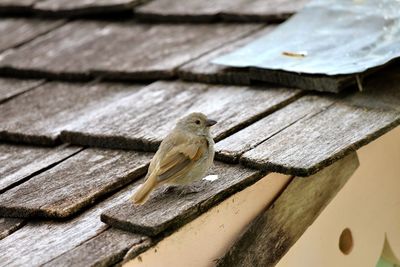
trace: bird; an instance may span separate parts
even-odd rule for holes
[[[132,202],[137,205],[144,204],[153,190],[159,186],[164,184],[175,185],[187,185],[204,178],[213,161],[215,152],[213,139],[210,133],[210,127],[218,122],[209,118],[202,113],[194,112],[178,120],[174,128],[163,140],[151,161],[145,178],[145,182],[141,184],[131,197]]]

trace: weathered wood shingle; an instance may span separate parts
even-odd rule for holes
[[[400,96],[398,82],[400,80],[399,67],[394,66],[365,80],[363,92],[359,92],[334,96],[321,95],[306,96],[296,101],[219,142],[216,144],[217,158],[229,162],[241,162],[246,165],[254,168],[302,176],[308,176],[323,168],[362,146],[370,142],[400,124]]]
[[[76,0],[72,1],[64,0],[2,0],[0,4],[0,14],[13,15],[13,14],[26,15],[39,14],[40,16],[61,17],[91,16],[96,15],[108,15],[112,16],[116,14],[132,14],[132,8],[137,5],[147,1],[145,0]]]
[[[147,170],[147,166],[152,156],[144,153],[118,151],[114,150],[86,149],[45,172],[33,177],[24,183],[11,189],[0,195],[0,216],[15,217],[44,217],[61,218],[68,217],[80,211],[106,195],[117,190],[122,187],[145,174]]]
[[[143,88],[136,93],[124,98],[97,112],[95,116],[91,116],[80,124],[71,125],[68,130],[62,133],[62,140],[76,144],[127,149],[152,150],[156,149],[164,136],[173,128],[177,120],[190,112],[196,111],[203,112],[219,122],[213,127],[212,132],[216,141],[244,127],[286,104],[300,96],[301,91],[282,88],[262,87],[254,87],[220,86],[195,83],[159,81]]]
[[[113,101],[117,100],[137,91],[140,86],[133,85],[113,84],[82,84],[76,83],[70,84],[53,82],[45,84],[20,96],[15,98],[0,106],[0,114],[8,119],[0,120],[0,139],[9,141],[43,145],[56,145],[59,141],[59,135],[61,131],[67,128],[68,124],[77,123],[85,113],[89,117],[98,109],[107,105],[112,105]]]
[[[333,104],[334,100],[327,97],[311,96],[305,96],[301,98],[269,115],[228,137],[222,140],[216,144],[216,155],[218,159],[228,162],[237,163],[239,160],[242,154],[254,148],[296,122],[304,119],[317,113]]]
[[[308,1],[273,0],[269,1],[257,0],[250,1],[240,0],[228,0],[206,1],[189,0],[185,1],[163,0],[154,0],[135,9],[135,12],[139,19],[150,21],[196,22],[208,22],[217,20],[238,21],[256,21],[271,22],[282,21],[300,9]]]
[[[78,0],[71,1],[67,0],[45,0],[36,2],[33,7],[33,11],[42,15],[75,17],[76,16],[92,15],[96,14],[111,15],[114,13],[120,13],[124,11],[127,13],[132,13],[133,7],[147,0]]]
[[[42,266],[48,267],[61,266],[59,267],[70,266],[78,267],[80,266],[84,267],[91,266],[111,266],[122,260],[129,250],[131,256],[134,257],[146,249],[153,244],[152,240],[148,237],[111,228],[105,231],[94,238],[90,239],[71,250],[48,262]]]
[[[61,222],[51,221],[32,221],[17,231],[1,240],[0,241],[0,266],[39,266],[48,262],[60,256],[73,250],[79,246],[95,238],[108,229],[110,228],[100,221],[99,217],[103,210],[119,203],[127,201],[132,191],[133,187],[129,186],[124,189],[71,220]],[[99,258],[99,259],[82,255],[81,261],[86,261],[87,265],[92,265],[98,260],[102,261],[107,255],[106,254]],[[141,240],[144,246],[148,246],[148,240],[143,236],[135,235],[133,242],[137,244],[137,249],[140,245]],[[122,260],[121,253],[116,253],[116,248],[114,252],[117,257],[114,258],[115,262]],[[111,246],[125,250],[124,246],[120,247],[115,239]],[[94,262],[89,262],[91,258]]]
[[[180,79],[191,81],[209,83],[233,84],[242,85],[249,85],[251,81],[250,74],[248,69],[227,67],[211,63],[211,61],[219,56],[230,52],[246,44],[271,31],[275,27],[271,26],[261,28],[248,36],[226,45],[222,46],[222,47],[204,55],[182,66],[178,70],[178,75]]]
[[[283,130],[278,134],[273,136],[253,149],[243,154],[241,162],[248,166],[264,169],[272,171],[303,176],[308,176],[320,170],[351,152],[368,143],[385,133],[400,123],[400,112],[392,111],[386,111],[353,106],[347,103],[336,102],[327,109],[308,118],[297,122]]]
[[[1,143],[0,146],[0,192],[1,193],[12,187],[29,179],[36,174],[41,172],[57,164],[78,152],[82,149],[78,147],[67,147],[63,146],[51,149],[49,148],[34,147],[17,145],[5,144]]]
[[[244,36],[258,27],[258,25],[214,24],[212,28],[207,25],[164,25],[138,24],[131,21],[116,23],[93,21],[75,21],[33,41],[9,54],[0,60],[0,68],[5,72],[15,75],[42,76],[63,79],[87,79],[94,75],[112,79],[147,80],[175,77],[175,69],[181,65],[205,53]],[[65,41],[65,36],[68,36],[68,42]]]
[[[172,192],[166,193],[162,192],[163,188],[161,187],[152,194],[147,202],[143,205],[133,205],[131,201],[126,201],[107,210],[101,216],[102,220],[111,226],[129,231],[155,236],[167,230],[175,229],[183,225],[192,220],[216,204],[235,193],[254,183],[262,177],[262,173],[254,171],[238,166],[231,166],[224,164],[216,163],[208,173],[219,176],[217,180],[212,181],[203,180],[196,183],[195,192],[187,193]]]
[[[33,39],[38,36],[46,33],[62,25],[65,22],[58,20],[48,20],[35,19],[13,18],[9,18],[5,19],[0,19],[0,36],[4,37],[0,39],[0,52],[4,51],[4,50],[18,46],[32,40]]]
[[[354,75],[331,75],[333,76],[314,74],[304,74],[292,73],[279,70],[269,70],[258,68],[249,68],[249,73],[250,79],[257,81],[262,81],[266,82],[279,84],[291,87],[295,87],[300,88],[306,90],[311,90],[325,92],[338,93],[347,88],[357,83],[357,77]]]
[[[25,225],[26,221],[22,219],[16,218],[0,218],[0,240],[13,233]]]
[[[44,82],[45,81],[39,80],[24,80],[12,79],[0,78],[0,103],[4,102],[10,99],[11,98],[23,93],[38,86]]]

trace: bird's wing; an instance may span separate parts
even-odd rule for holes
[[[207,140],[200,140],[191,144],[185,143],[181,144],[171,149],[162,159],[159,164],[159,168],[157,168],[157,179],[159,182],[167,180],[171,178],[175,179],[182,176],[187,174],[191,170],[191,166],[203,156],[206,151],[207,147]]]

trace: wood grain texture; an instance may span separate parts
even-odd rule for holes
[[[81,150],[79,147],[71,147],[61,146],[53,149],[47,148],[25,146],[8,144],[0,144],[0,193],[1,193],[29,179],[35,175],[57,164]]]
[[[259,29],[250,35],[236,41],[223,46],[222,47],[189,62],[178,69],[178,75],[182,80],[209,83],[236,84],[239,85],[249,85],[251,81],[248,69],[227,67],[211,63],[212,60],[218,57],[233,51],[258,38],[266,34],[274,28],[273,26],[267,26]]]
[[[38,266],[46,263],[77,247],[94,238],[110,228],[100,221],[99,217],[103,210],[122,202],[128,201],[131,192],[133,187],[128,185],[128,187],[111,196],[73,219],[66,221],[59,222],[55,221],[32,221],[11,235],[6,237],[0,241],[0,266]],[[103,259],[107,257],[106,251],[104,252]]]
[[[73,1],[63,0],[46,0],[36,2],[33,7],[34,12],[43,15],[69,17],[83,16],[87,15],[104,14],[110,15],[116,13],[120,13],[124,11],[132,12],[132,8],[145,1],[146,0],[77,0]]]
[[[0,35],[4,37],[0,39],[0,52],[5,50],[11,48],[21,45],[32,40],[36,37],[40,35],[44,34],[62,25],[64,22],[60,20],[52,20],[34,19],[12,18],[0,19]],[[8,38],[4,38],[5,35]]]
[[[111,266],[122,260],[128,251],[133,255],[137,255],[151,246],[153,242],[150,238],[140,235],[110,228],[92,239],[85,242],[71,250],[48,262],[41,266],[48,267],[59,266],[63,267],[65,266],[86,267],[90,266],[103,267]]]
[[[59,136],[61,131],[66,128],[68,124],[75,123],[79,121],[83,115],[91,116],[98,109],[107,105],[136,91],[141,87],[134,85],[112,84],[87,84],[73,83],[69,84],[63,83],[50,82],[43,85],[20,96],[15,98],[0,106],[0,115],[6,119],[0,121],[0,140],[5,140],[9,141],[43,145],[54,145],[59,143]]]
[[[219,20],[235,21],[270,22],[282,21],[300,9],[308,1],[299,1],[277,0],[267,1],[257,0],[253,1],[237,0],[198,1],[194,0],[190,0],[182,2],[171,0],[154,0],[135,9],[135,13],[139,19],[147,21],[193,22],[207,22]]]
[[[274,266],[300,237],[313,222],[320,213],[330,201],[343,186],[359,165],[357,154],[353,153],[344,158],[314,175],[307,178],[295,177],[289,185],[277,199],[271,207],[270,207],[251,223],[225,255],[217,261],[217,266]]]
[[[100,76],[106,79],[141,80],[151,80],[174,77],[176,68],[183,64],[208,52],[224,44],[235,40],[244,36],[260,26],[251,24],[244,25],[232,24],[213,24],[213,28],[208,25],[192,25],[188,24],[176,25],[166,24],[162,25],[146,24],[138,24],[131,21],[113,23],[102,21],[73,21],[54,31],[31,42],[0,59],[0,67],[2,71],[9,74],[40,77],[49,77],[59,79],[88,79],[94,76]],[[65,36],[68,36],[68,42],[65,42]]]
[[[32,217],[65,218],[75,214],[88,206],[92,205],[100,198],[115,191],[145,174],[147,170],[147,166],[151,158],[151,154],[113,150],[91,149],[86,149],[45,172],[33,177],[24,183],[7,191],[0,196],[0,216],[7,217]]]
[[[313,96],[304,96],[297,100],[254,123],[243,129],[231,135],[217,143],[215,147],[216,151],[216,158],[229,163],[238,163],[241,156],[246,152],[256,147],[291,125],[301,120],[303,120],[317,113],[333,104],[334,100],[327,97]]]
[[[14,97],[34,88],[40,85],[45,81],[41,80],[24,80],[5,78],[0,78],[0,103],[2,103]]]
[[[254,68],[250,68],[249,73],[250,78],[254,80],[262,81],[279,84],[284,86],[300,88],[306,90],[311,90],[325,92],[329,92],[338,93],[346,88],[350,87],[352,85],[357,84],[356,75],[336,75],[332,76],[324,75],[320,75],[302,74],[283,71],[277,70],[273,70]]]
[[[177,120],[192,111],[203,112],[219,122],[212,129],[213,136],[218,140],[246,126],[299,97],[301,92],[297,90],[267,87],[254,87],[222,86],[193,83],[160,81],[152,84],[127,97],[123,98],[104,108],[82,123],[70,125],[68,130],[62,133],[62,141],[91,146],[100,146],[127,149],[149,150],[154,151],[167,133],[172,130]]]
[[[133,205],[131,201],[124,202],[109,209],[101,215],[101,220],[112,226],[125,230],[152,236],[157,235],[167,230],[175,229],[192,220],[216,204],[233,194],[252,184],[262,177],[262,173],[254,171],[238,166],[231,166],[219,163],[216,163],[208,173],[218,175],[218,179],[212,182],[205,180],[200,181],[195,184],[196,192],[187,194],[180,192],[163,192],[162,186],[154,192],[146,203],[142,205]]]
[[[270,138],[253,149],[243,154],[240,161],[247,166],[255,167],[259,169],[303,176],[308,176],[320,170],[351,152],[372,141],[393,128],[400,124],[400,112],[393,110],[374,109],[365,107],[352,105],[352,101],[348,97],[347,101],[338,101],[325,110],[306,119],[297,122],[283,130],[278,134]]]
[[[0,240],[13,233],[25,225],[26,221],[22,219],[14,218],[0,218]]]

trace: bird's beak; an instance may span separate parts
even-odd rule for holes
[[[207,127],[209,127],[214,125],[218,122],[216,121],[211,119],[207,119],[206,124]]]

